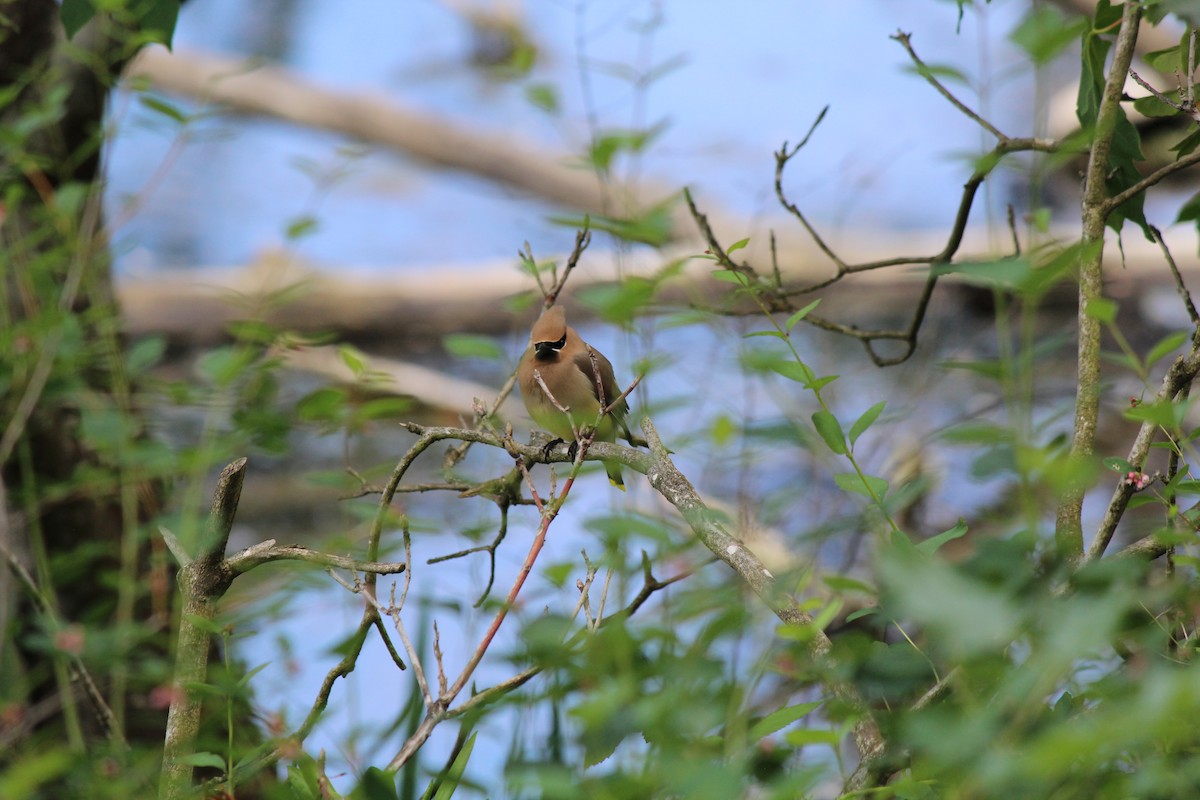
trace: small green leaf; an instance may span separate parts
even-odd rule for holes
[[[211,752],[198,752],[183,757],[179,759],[181,763],[187,764],[196,767],[206,767],[218,769],[224,771],[226,768],[226,761],[220,756]]]
[[[815,377],[804,384],[805,388],[815,391],[818,391],[828,385],[837,380],[840,377],[836,375],[829,375],[831,376]]]
[[[303,215],[290,220],[285,230],[285,236],[287,240],[294,241],[315,232],[318,226],[318,222],[316,218],[310,215]]]
[[[362,377],[366,370],[365,362],[361,353],[349,346],[343,345],[338,350],[340,358],[356,377]]]
[[[803,384],[807,384],[814,380],[814,374],[810,368],[801,362],[791,361],[776,361],[769,365],[772,370],[786,378]]]
[[[848,614],[845,619],[847,623],[865,617],[875,615],[879,613],[879,609],[874,606],[866,606],[868,607],[861,608]]]
[[[1159,72],[1169,75],[1182,66],[1181,61],[1185,57],[1179,44],[1168,48],[1150,52],[1141,55],[1141,59],[1149,66]]]
[[[492,360],[499,360],[503,358],[505,352],[492,337],[457,333],[444,336],[442,342],[446,351],[453,356],[460,358],[482,358]]]
[[[1078,41],[1080,34],[1087,26],[1087,21],[1077,17],[1069,21],[1061,10],[1053,6],[1035,6],[1026,16],[1010,36],[1010,40],[1026,52],[1034,63],[1040,65],[1051,61],[1068,46]]]
[[[1167,336],[1154,346],[1147,355],[1145,363],[1148,368],[1152,366],[1159,360],[1173,352],[1184,344],[1190,338],[1190,334],[1185,331],[1180,331]]]
[[[744,274],[740,272],[728,269],[723,269],[719,270],[715,270],[711,273],[715,279],[725,282],[737,284],[744,287],[749,285],[749,278]]]
[[[398,800],[398,792],[394,773],[373,766],[367,768],[359,784],[351,795],[359,800]]]
[[[89,22],[96,12],[92,0],[63,0],[59,12],[60,17],[68,39],[72,39],[80,29]]]
[[[138,100],[143,106],[172,120],[180,124],[185,124],[189,121],[189,117],[175,106],[165,101],[150,95],[141,95]]]
[[[750,742],[756,742],[776,732],[813,712],[822,705],[822,700],[797,704],[776,710],[754,723],[749,729],[748,738]]]
[[[844,455],[847,451],[845,436],[838,420],[832,413],[824,410],[819,410],[812,415],[812,420],[815,428],[827,445],[835,454]]]
[[[446,772],[439,787],[433,796],[433,800],[451,800],[461,781],[472,752],[478,732],[474,732],[470,736]]]
[[[750,238],[746,237],[738,241],[726,248],[726,254],[730,254],[746,247],[750,241]]]
[[[966,86],[970,85],[968,78],[962,71],[953,66],[940,64],[924,64],[910,64],[903,67],[904,72],[915,74],[927,79],[934,78],[943,82],[950,81],[956,82]]]
[[[743,338],[766,337],[774,337],[782,340],[786,340],[786,336],[778,331],[774,330],[765,330],[763,331],[758,331],[744,334]]]
[[[880,401],[864,412],[852,426],[848,434],[851,445],[855,444],[857,440],[875,421],[883,410],[886,405],[886,401]]]
[[[842,490],[853,492],[871,498],[873,493],[874,498],[882,500],[888,488],[888,484],[886,480],[875,476],[865,475],[860,479],[859,475],[855,473],[839,473],[834,476],[835,482]]]
[[[126,355],[126,368],[131,374],[138,375],[156,365],[161,361],[166,349],[166,340],[160,336],[151,336],[140,339],[131,345]]]
[[[1106,324],[1110,324],[1115,321],[1117,310],[1117,303],[1109,298],[1097,297],[1088,301],[1085,310],[1087,316],[1100,322]]]
[[[529,85],[525,90],[526,99],[534,106],[540,110],[550,114],[559,114],[561,107],[558,92],[554,86],[542,83]]]
[[[301,398],[296,404],[296,414],[302,420],[310,422],[330,422],[339,420],[348,403],[346,393],[343,389],[332,387],[323,387]]]
[[[916,548],[927,555],[931,555],[937,551],[941,546],[947,542],[961,537],[967,533],[968,529],[967,523],[960,518],[956,525],[950,529],[922,541],[916,544]]]
[[[796,324],[802,320],[821,303],[820,298],[818,298],[790,316],[786,322],[785,326],[785,330],[790,331]]]
[[[270,662],[264,662],[245,673],[238,681],[238,686],[244,686],[248,684],[252,678],[268,666],[269,666]]]
[[[1121,473],[1128,473],[1136,470],[1131,463],[1123,458],[1117,457],[1108,457],[1103,460],[1103,464],[1106,469]]]

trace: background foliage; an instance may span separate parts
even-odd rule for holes
[[[666,346],[649,348],[633,403],[664,431],[647,424],[648,451],[587,442],[578,460],[509,438],[491,397],[459,428],[389,390],[369,355],[345,345],[335,352],[352,379],[332,386],[295,380],[288,356],[325,343],[269,322],[300,290],[241,300],[239,321],[180,378],[164,339],[121,337],[100,200],[103,95],[129,58],[148,42],[171,42],[178,2],[9,3],[0,19],[21,37],[1,61],[4,325],[0,328],[5,581],[4,649],[0,663],[0,797],[260,796],[445,797],[1190,797],[1200,780],[1195,729],[1200,693],[1193,657],[1197,512],[1190,386],[1200,369],[1200,319],[1166,245],[1160,269],[1175,279],[1190,326],[1165,336],[1148,336],[1104,289],[1104,270],[1120,269],[1122,236],[1162,241],[1153,216],[1169,205],[1175,221],[1196,222],[1198,204],[1162,182],[1195,161],[1195,32],[1137,62],[1181,76],[1155,101],[1122,96],[1139,29],[1193,24],[1175,3],[1101,3],[1087,17],[1035,2],[1011,36],[1035,67],[1078,63],[1077,132],[1055,139],[1039,131],[1007,136],[959,96],[955,68],[924,63],[907,33],[896,33],[915,73],[978,124],[988,142],[964,169],[959,218],[938,254],[843,262],[785,189],[823,120],[776,154],[777,200],[828,254],[835,277],[816,285],[792,278],[744,239],[722,241],[692,196],[606,215],[556,215],[629,253],[635,245],[665,246],[675,213],[688,208],[703,239],[688,262],[668,258],[654,274],[572,291],[574,262],[593,256],[582,231],[570,258],[554,263],[522,251],[527,288],[509,307],[527,317],[565,291],[611,324],[655,327]],[[245,463],[307,462],[310,443],[340,451],[343,468],[312,475],[345,496],[317,542],[288,547],[289,530],[229,545]],[[239,661],[238,637],[292,618],[305,590],[334,580],[359,612],[330,654],[281,645],[281,659],[331,664],[298,719],[262,696],[269,665]],[[347,731],[336,770],[309,738],[364,661],[377,659],[407,698],[389,710],[390,723]],[[822,291],[865,272],[919,265],[925,287],[896,330],[843,322]],[[914,454],[901,440],[926,412],[861,379],[874,361],[934,385],[960,373],[998,402],[977,411],[963,403]],[[1010,214],[1007,252],[985,261],[959,255],[963,227],[1001,166],[1029,172],[1023,215]],[[929,357],[927,303],[954,280],[989,310],[986,347],[940,363]],[[658,126],[594,132],[581,161],[609,186],[653,157]],[[736,354],[738,397],[721,396],[721,385],[671,387],[673,360],[704,335]],[[491,338],[458,334],[446,337],[438,361],[502,380],[515,356]],[[1047,224],[1046,176],[1063,168],[1083,173],[1082,213],[1068,234]],[[600,501],[594,460],[604,454],[647,476],[631,503]],[[972,494],[958,521],[945,514],[925,453],[953,458],[947,481]],[[1171,121],[1169,156],[1147,155],[1133,108]],[[504,80],[524,81],[537,49],[520,37],[499,69]],[[541,551],[570,518],[583,523],[582,541]],[[554,114],[559,99],[546,85],[527,86],[531,105]],[[146,108],[186,126],[187,114],[148,94]],[[306,214],[286,226],[289,242],[309,234],[320,217]],[[1066,401],[1048,392],[1073,365],[1078,376]],[[211,476],[232,461],[208,512]],[[183,723],[189,702],[203,705],[194,731]],[[1071,336],[1053,307],[1069,297]],[[652,69],[632,81],[643,92],[657,79]],[[680,283],[704,281],[680,303]]]

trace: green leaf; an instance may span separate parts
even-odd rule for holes
[[[916,548],[927,555],[931,555],[937,551],[941,546],[947,542],[961,537],[967,533],[968,529],[967,523],[960,518],[956,525],[950,529],[922,541],[916,544]]]
[[[726,254],[730,254],[746,247],[750,241],[750,237],[748,237],[738,241],[731,245],[725,250]]]
[[[888,489],[887,481],[878,477],[864,474],[861,480],[857,473],[839,473],[834,476],[835,483],[843,490],[856,493],[869,498],[873,497],[882,500]]]
[[[1175,70],[1187,68],[1181,61],[1187,59],[1179,44],[1172,47],[1147,53],[1141,56],[1142,60],[1153,69],[1166,75],[1172,74]]]
[[[806,365],[801,362],[780,360],[772,363],[769,366],[773,371],[788,379],[804,384],[807,384],[814,380],[814,375],[811,369]]]
[[[80,29],[89,22],[96,12],[92,0],[63,0],[59,12],[60,17],[68,39],[72,39]]]
[[[126,354],[125,364],[128,371],[134,375],[140,375],[160,362],[166,350],[166,341],[164,337],[158,336],[150,336],[138,340],[131,345]]]
[[[840,377],[836,375],[829,375],[831,376],[815,377],[809,381],[805,382],[804,387],[814,391],[818,391],[828,385],[837,380]]]
[[[818,298],[790,316],[785,325],[785,330],[790,332],[795,325],[802,320],[813,310],[818,306],[821,300]]]
[[[239,679],[237,684],[239,687],[247,685],[257,674],[270,665],[271,662],[265,662],[248,671]]]
[[[1088,301],[1085,310],[1087,316],[1100,322],[1106,324],[1112,324],[1115,320],[1118,307],[1116,302],[1108,298],[1101,297],[1097,297]]]
[[[1181,158],[1193,152],[1200,144],[1200,130],[1196,130],[1186,136],[1170,148],[1172,152],[1174,152]],[[1193,201],[1189,201],[1189,206],[1192,202]]]
[[[1154,95],[1136,98],[1133,104],[1135,110],[1146,117],[1153,118],[1166,118],[1175,116],[1181,113],[1176,107]],[[1161,93],[1166,97],[1178,104],[1180,100],[1180,92],[1176,89]]]
[[[211,752],[198,752],[179,758],[179,762],[196,767],[206,767],[213,768],[225,771],[226,767],[226,761],[220,756]]]
[[[359,784],[350,795],[353,800],[398,800],[398,793],[394,774],[374,766],[367,768]]]
[[[341,416],[347,405],[347,396],[345,390],[333,387],[324,387],[309,394],[298,401],[295,408],[298,417],[302,420],[310,422],[332,422],[340,420]]]
[[[880,401],[869,408],[854,422],[848,434],[850,443],[853,446],[861,435],[874,423],[886,406],[886,401]]]
[[[343,362],[357,378],[361,378],[366,371],[365,361],[361,353],[349,346],[344,345],[338,348],[338,354]]]
[[[189,117],[175,106],[165,101],[153,96],[144,94],[139,97],[139,101],[141,105],[174,121],[180,124],[185,124],[189,121]]]
[[[550,223],[575,229],[590,228],[591,230],[604,232],[626,241],[646,244],[657,247],[666,244],[671,237],[673,225],[672,210],[678,199],[673,196],[633,217],[614,217],[599,215],[558,215],[547,217]]]
[[[1165,337],[1150,350],[1146,357],[1145,363],[1148,368],[1152,366],[1159,360],[1175,351],[1188,341],[1190,334],[1185,331],[1179,331]]]
[[[617,131],[601,134],[594,141],[589,150],[588,161],[593,167],[602,172],[608,172],[617,153],[626,152],[637,153],[642,151],[666,129],[666,125],[661,123],[648,129],[631,131]]]
[[[443,347],[450,355],[460,358],[480,358],[492,360],[501,360],[504,356],[504,351],[493,338],[479,335],[455,333],[445,335],[442,340]]]
[[[909,64],[902,67],[905,72],[918,75],[927,79],[931,78],[938,79],[942,82],[951,81],[959,83],[965,86],[969,86],[970,82],[964,73],[957,68],[950,65],[922,63],[924,64]]]
[[[472,733],[442,779],[441,784],[433,796],[433,800],[450,800],[460,784],[476,740],[477,732]]]
[[[139,16],[139,30],[150,36],[152,40],[171,48],[180,9],[181,0],[148,0],[141,7],[141,12]]]
[[[542,83],[528,85],[525,90],[526,99],[534,106],[544,112],[556,115],[561,111],[561,105],[557,89],[549,84]]]
[[[847,448],[844,433],[836,417],[831,413],[825,410],[819,410],[812,415],[812,421],[817,431],[830,449],[836,454],[841,455],[847,453]]]
[[[847,623],[852,622],[857,619],[878,614],[880,610],[875,606],[866,606],[868,607],[861,608],[848,614],[845,619]]]
[[[291,220],[288,224],[285,230],[285,238],[290,241],[295,241],[315,232],[318,226],[318,221],[314,216],[308,215],[302,215]]]
[[[748,738],[750,742],[756,742],[778,731],[811,713],[822,705],[822,700],[797,704],[776,710],[754,723],[749,729]]]
[[[729,269],[721,269],[712,271],[712,276],[716,279],[725,282],[737,284],[744,287],[749,285],[749,279],[744,273]]]
[[[1133,465],[1124,458],[1116,457],[1108,457],[1103,459],[1103,465],[1105,468],[1115,472],[1124,473],[1135,471]]]
[[[1068,20],[1061,10],[1051,5],[1040,5],[1031,10],[1024,18],[1010,36],[1010,40],[1027,53],[1035,64],[1042,65],[1052,60],[1068,46],[1076,41],[1080,35],[1088,26],[1087,20],[1079,17]]]

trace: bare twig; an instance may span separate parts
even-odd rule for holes
[[[1183,281],[1180,271],[1158,228],[1152,226],[1148,226],[1153,239],[1159,246],[1168,265],[1175,283],[1176,289],[1187,311],[1189,318],[1194,326],[1200,325],[1200,317],[1194,304],[1190,293]]]
[[[1125,480],[1121,480],[1115,489],[1099,528],[1083,560],[1092,561],[1101,557],[1108,546],[1118,524],[1133,493]],[[1164,377],[1159,390],[1152,402],[1156,403],[1172,400],[1195,379],[1200,370],[1200,348],[1194,343],[1187,356],[1181,355],[1177,357]],[[1154,421],[1147,420],[1142,423],[1126,460],[1139,471],[1144,463],[1158,426]]]
[[[917,54],[911,44],[911,34],[898,30],[891,38],[901,44],[906,50],[922,76],[929,83],[945,98],[965,115],[999,140],[1004,140],[1008,138],[997,128],[967,106],[943,85]]]

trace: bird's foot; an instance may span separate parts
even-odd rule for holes
[[[579,441],[572,441],[568,448],[568,457],[571,462],[574,462],[579,448]]]
[[[556,446],[560,444],[564,444],[565,440],[561,438],[555,438],[542,447],[543,458],[549,460],[551,453]]]

